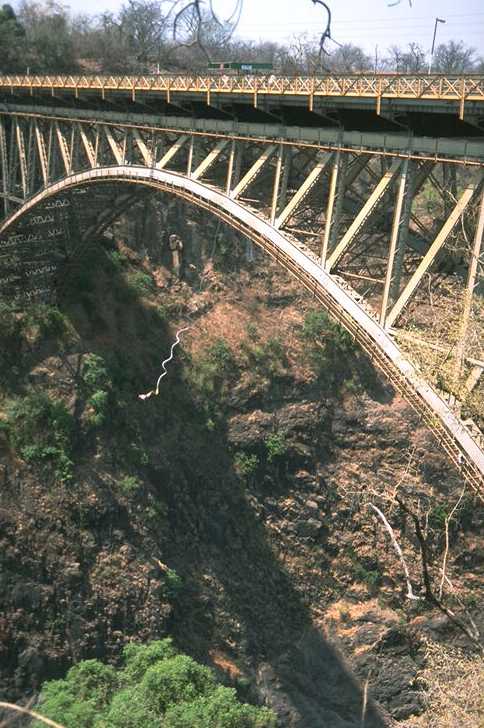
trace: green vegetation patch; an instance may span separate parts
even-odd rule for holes
[[[7,427],[11,443],[23,458],[28,462],[41,463],[53,469],[56,479],[63,482],[68,481],[72,478],[72,468],[73,464],[71,458],[73,449],[74,419],[62,400],[51,397],[44,391],[33,390],[25,396],[10,402],[7,408]]]
[[[84,359],[81,374],[83,387],[87,398],[86,403],[88,408],[87,423],[93,427],[100,427],[107,421],[109,413],[110,396],[110,392],[112,388],[112,382],[104,359],[100,356],[91,352]]]
[[[186,655],[178,653],[168,638],[145,645],[127,645],[123,652],[124,666],[118,671],[95,660],[86,660],[70,669],[65,679],[48,682],[43,686],[38,713],[68,728],[275,728],[275,717],[272,711],[238,702],[235,690],[219,686],[212,671]],[[42,728],[43,724],[36,720],[33,728]]]
[[[227,392],[229,383],[233,380],[238,372],[238,365],[234,354],[229,344],[222,338],[218,338],[191,362],[190,383],[205,403],[209,412],[213,414],[214,398],[222,399]]]

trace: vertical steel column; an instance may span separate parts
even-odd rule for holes
[[[391,286],[393,278],[394,264],[397,249],[397,245],[400,235],[402,226],[404,222],[402,218],[402,212],[405,193],[407,185],[408,167],[408,159],[404,161],[399,180],[393,218],[391,237],[386,274],[380,317],[380,322],[383,327],[385,322]]]
[[[232,140],[231,145],[228,161],[228,166],[226,182],[225,189],[226,194],[229,195],[232,187],[232,182],[234,174],[235,159],[237,155],[237,142],[234,140]]]
[[[349,158],[349,153],[343,151],[340,163],[340,168],[335,193],[335,199],[332,222],[329,232],[328,249],[326,253],[326,258],[329,250],[334,248],[337,242],[341,220],[347,184],[347,179],[346,181]],[[326,259],[324,264],[326,266]]]
[[[51,175],[52,152],[53,140],[53,123],[51,120],[49,123],[48,145],[47,148],[47,172],[49,181],[50,181]]]
[[[341,151],[337,150],[332,167],[328,200],[327,204],[325,225],[320,256],[320,263],[322,267],[325,267],[329,243],[331,229],[333,221],[333,216],[338,178],[340,173],[341,161]]]
[[[239,182],[241,174],[243,158],[244,154],[244,149],[243,145],[239,143],[237,146],[236,150],[235,163],[233,175],[233,185],[237,186]]]
[[[457,342],[454,374],[457,381],[461,377],[467,335],[472,307],[473,294],[475,288],[479,261],[481,253],[484,225],[484,188],[481,193],[481,197],[472,253],[469,265],[468,276],[466,288],[464,295],[464,303],[458,342]]]
[[[31,119],[29,123],[28,142],[28,148],[27,152],[29,161],[28,174],[28,191],[30,195],[36,188],[38,160],[36,152],[36,144],[33,120]]]
[[[78,146],[76,142],[76,134],[77,128],[75,124],[71,124],[71,129],[69,146],[69,150],[71,162],[71,171],[75,171],[77,167],[77,158]]]
[[[289,179],[292,167],[292,163],[293,147],[287,147],[285,155],[285,160],[283,168],[281,187],[280,191],[278,208],[283,210],[287,203],[287,196]]]
[[[272,199],[270,221],[273,226],[276,218],[278,206],[278,202],[282,168],[283,168],[284,154],[284,146],[280,143],[277,160],[274,181]]]
[[[20,166],[22,190],[24,198],[27,198],[28,188],[27,156],[26,158],[23,130],[19,122],[18,117],[15,120],[17,150]]]
[[[410,223],[412,212],[412,207],[417,188],[415,177],[416,171],[416,164],[414,160],[409,160],[407,164],[406,189],[404,193],[402,217],[401,224],[399,230],[390,290],[390,298],[393,302],[398,296],[400,291],[404,259],[407,246],[410,229]]]
[[[8,166],[8,189],[10,193],[15,192],[17,184],[17,178],[18,156],[16,146],[16,137],[14,130],[13,117],[10,117],[10,129],[9,140],[5,139],[8,144],[7,158],[9,163]]]
[[[6,133],[3,117],[0,117],[0,166],[2,181],[3,205],[5,218],[9,213],[10,206],[9,201],[9,184],[8,165]]]
[[[428,162],[423,162],[417,170],[417,164],[415,160],[409,160],[407,179],[407,189],[404,198],[404,202],[402,218],[403,218],[398,241],[394,267],[393,279],[390,292],[390,296],[392,301],[396,299],[400,293],[403,264],[409,236],[410,232],[410,221],[412,220],[420,227],[419,221],[412,213],[413,202],[416,196],[431,173],[435,165],[432,161]]]
[[[35,125],[35,132],[37,143],[38,153],[41,169],[44,186],[47,186],[49,181],[49,167],[47,155],[44,138],[39,126],[37,119],[34,123]]]
[[[192,172],[194,153],[194,135],[192,134],[190,138],[189,151],[188,149],[187,171],[187,176],[190,177]]]

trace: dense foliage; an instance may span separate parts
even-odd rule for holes
[[[119,671],[96,660],[84,660],[70,669],[65,679],[48,682],[42,689],[40,714],[62,724],[67,728],[251,728],[271,728],[276,724],[272,711],[238,702],[235,690],[218,685],[211,670],[186,655],[178,653],[168,638],[144,646],[130,644],[123,649],[124,665]],[[34,728],[42,728],[43,724],[37,721]]]

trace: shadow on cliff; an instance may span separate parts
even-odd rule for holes
[[[223,426],[208,428],[205,415],[183,378],[182,345],[177,360],[162,383],[159,398],[133,402],[129,410],[151,454],[150,463],[144,469],[148,479],[167,508],[169,534],[160,547],[159,558],[175,569],[187,585],[177,601],[172,622],[172,630],[181,648],[206,661],[217,644],[233,645],[233,658],[242,649],[250,661],[258,684],[258,694],[277,710],[283,725],[301,728],[349,728],[360,726],[364,700],[362,689],[333,647],[312,625],[309,611],[271,547],[270,535],[259,518],[256,503],[250,503],[234,470]],[[123,287],[124,278],[112,269],[118,300],[128,302],[120,310],[128,319],[130,331],[137,332],[141,342],[111,341],[105,319],[109,314],[91,309],[88,314],[93,329],[106,333],[96,340],[102,354],[109,345],[120,351],[126,367],[131,367],[134,399],[141,385],[138,379],[145,364],[144,386],[157,379],[160,353],[169,351],[173,338],[166,324],[154,326],[145,303]],[[364,724],[366,728],[383,728],[383,723],[370,700]],[[74,321],[80,310],[71,308],[72,321],[87,334],[90,328],[89,321]],[[130,538],[129,524],[125,523],[126,539]],[[131,380],[126,370],[126,385]]]
[[[105,437],[106,466],[115,478],[129,451],[143,450],[142,457],[132,463],[166,509],[168,533],[159,534],[158,553],[146,552],[148,547],[131,526],[128,511],[120,507],[109,512],[102,523],[89,524],[98,548],[107,546],[114,527],[119,530],[140,559],[164,561],[184,579],[185,587],[176,603],[171,629],[181,648],[208,662],[218,644],[223,652],[231,644],[233,660],[243,651],[257,680],[258,694],[277,710],[283,726],[302,728],[354,728],[361,725],[364,694],[346,665],[328,641],[313,627],[307,606],[272,549],[269,533],[259,517],[257,503],[250,501],[235,473],[223,427],[208,427],[205,414],[184,381],[180,358],[163,381],[160,396],[143,402],[137,398],[138,392],[151,388],[159,373],[161,361],[174,339],[167,324],[142,297],[148,281],[138,272],[129,286],[118,261],[99,247],[94,259],[89,260],[72,277],[70,294],[60,305],[79,337],[75,353],[78,358],[83,349],[104,356],[117,391],[116,420]],[[370,700],[366,713],[365,728],[383,728],[384,724]],[[79,444],[80,462],[93,457],[90,438]],[[124,634],[136,638],[137,622],[135,618]],[[73,599],[82,599],[82,586],[73,586]],[[31,360],[43,361],[41,350]]]

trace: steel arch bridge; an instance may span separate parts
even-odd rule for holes
[[[398,134],[376,134],[323,128],[287,126],[231,119],[146,114],[147,109],[101,111],[72,104],[14,97],[0,104],[0,193],[4,208],[0,223],[0,297],[10,301],[41,300],[51,294],[66,262],[77,256],[84,242],[101,232],[150,189],[174,195],[212,213],[250,239],[292,273],[355,338],[377,366],[426,422],[451,460],[481,496],[484,492],[484,458],[482,434],[471,419],[463,420],[461,400],[454,393],[440,389],[405,354],[404,340],[438,350],[438,344],[418,341],[408,326],[414,319],[429,331],[429,306],[421,292],[438,291],[443,279],[449,278],[441,264],[453,262],[450,295],[459,302],[459,325],[451,356],[454,375],[464,390],[475,388],[484,364],[469,345],[476,336],[475,322],[484,216],[484,150],[481,140],[444,139],[439,141]],[[421,211],[419,194],[438,197],[439,219],[432,225]],[[466,244],[460,245],[459,225]]]

